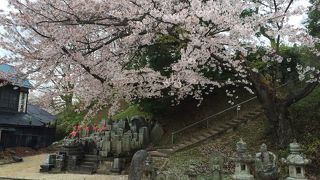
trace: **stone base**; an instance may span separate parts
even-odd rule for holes
[[[232,178],[234,180],[254,180],[254,179],[253,175],[241,174],[239,175],[233,175]]]
[[[310,180],[307,178],[295,178],[289,177],[284,180]]]

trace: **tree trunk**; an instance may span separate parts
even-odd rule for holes
[[[294,133],[291,120],[289,114],[288,108],[293,104],[297,102],[305,97],[312,92],[319,83],[318,81],[309,83],[306,84],[303,88],[299,89],[292,93],[287,94],[285,97],[277,97],[277,88],[269,84],[273,83],[267,83],[268,81],[262,74],[254,72],[249,69],[249,79],[253,84],[255,92],[257,96],[265,111],[265,113],[274,131],[278,145],[281,147],[287,146],[294,136]]]
[[[264,107],[266,114],[267,118],[269,121],[271,126],[274,130],[276,141],[277,139],[277,144],[282,148],[286,147],[294,137],[294,131],[292,126],[292,122],[289,116],[288,107],[282,104],[273,104],[273,103],[270,105],[264,105]]]

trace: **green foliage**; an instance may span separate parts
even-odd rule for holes
[[[71,132],[74,125],[81,122],[83,120],[86,113],[86,112],[76,112],[77,106],[70,106],[66,108],[58,114],[57,115],[57,128],[56,139],[61,139],[68,135]]]
[[[319,153],[320,145],[320,130],[319,132],[320,126],[320,87],[318,87],[307,97],[295,104],[290,108],[290,112],[292,117],[295,128],[297,131],[298,142],[303,143],[306,156],[307,155],[313,161],[310,167],[312,171],[317,171],[320,164],[320,151]]]
[[[253,10],[255,9],[247,9],[243,11],[242,12],[240,15],[241,18],[244,18],[248,16],[251,16],[255,13],[257,13],[257,9]]]
[[[108,108],[104,108],[98,112],[94,116],[89,119],[85,119],[85,116],[87,112],[85,111],[78,112],[77,110],[78,106],[68,106],[70,107],[66,108],[58,114],[57,115],[57,134],[56,138],[59,139],[63,139],[64,137],[69,135],[69,134],[72,130],[74,125],[80,123],[84,120],[88,120],[92,123],[101,123],[99,122],[103,119],[109,118],[107,116]],[[122,119],[126,117],[138,116],[142,116],[148,118],[152,118],[152,114],[147,112],[142,111],[140,107],[137,105],[130,105],[124,110],[112,117],[113,121],[114,120]]]
[[[313,36],[320,37],[320,30],[319,32],[320,26],[320,22],[319,24],[320,16],[320,12],[318,7],[320,6],[320,1],[318,0],[312,0],[309,2],[313,3],[313,6],[310,7],[310,12],[309,10],[308,17],[307,26],[309,30],[309,33]]]
[[[180,49],[186,45],[183,41],[178,38],[179,34],[184,33],[182,29],[177,28],[169,35],[158,34],[157,38],[154,44],[147,46],[140,47],[139,49],[132,54],[131,59],[129,63],[125,65],[126,68],[131,69],[138,69],[146,67],[150,67],[156,71],[158,71],[165,76],[169,76],[171,71],[170,69],[170,65],[175,62],[180,58]]]
[[[139,104],[141,108],[144,111],[154,115],[155,116],[161,116],[168,113],[169,110],[170,112],[171,102],[175,98],[168,96],[165,97],[156,99],[145,99],[141,100]]]
[[[146,118],[152,118],[152,114],[150,113],[145,112],[141,110],[141,108],[137,105],[130,105],[128,108],[121,112],[113,116],[112,119],[115,120],[122,119],[127,117],[138,116],[142,116]]]

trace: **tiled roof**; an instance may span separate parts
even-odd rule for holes
[[[46,111],[36,106],[28,104],[27,113],[4,113],[0,112],[0,125],[4,124],[9,125],[19,125],[30,126],[28,125],[35,126],[42,126],[49,122],[53,121],[57,118]]]

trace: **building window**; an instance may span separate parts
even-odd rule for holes
[[[5,87],[0,87],[0,111],[9,112],[17,112],[19,108],[18,103],[19,105],[19,92],[14,90],[12,86],[3,86]]]

